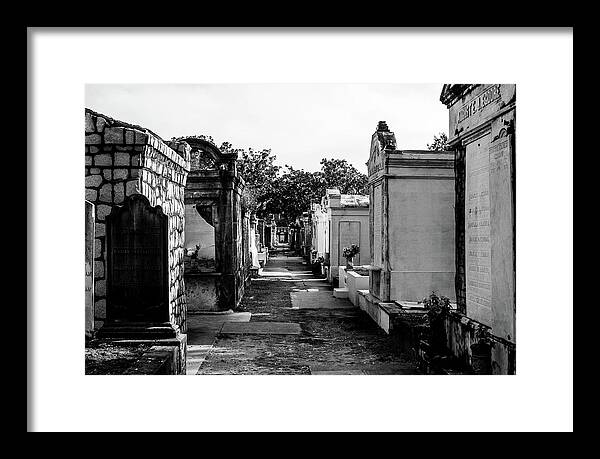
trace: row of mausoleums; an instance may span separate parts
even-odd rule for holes
[[[514,374],[516,357],[515,324],[515,173],[514,165],[516,97],[514,85],[445,85],[440,100],[449,107],[449,151],[419,151],[397,149],[395,134],[381,121],[372,137],[368,164],[369,196],[342,195],[338,190],[328,190],[320,203],[313,204],[303,221],[306,261],[320,268],[333,285],[335,296],[344,297],[365,311],[388,333],[397,335],[403,350],[422,357],[427,347],[407,324],[420,322],[414,318],[426,313],[422,300],[433,292],[451,299],[451,312],[445,314],[439,337],[449,355],[471,368],[476,364],[496,374]],[[360,249],[347,270],[342,248],[357,244]]]
[[[185,372],[187,316],[189,312],[232,310],[239,304],[251,278],[268,260],[268,246],[264,222],[245,209],[243,196],[244,182],[236,168],[237,154],[222,151],[204,137],[188,137],[166,142],[149,130],[85,109],[86,266],[86,335],[109,339],[156,342],[176,348],[176,374]]]

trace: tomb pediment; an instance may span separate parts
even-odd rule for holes
[[[236,150],[231,150],[223,151],[215,145],[211,138],[204,136],[189,136],[173,139],[179,142],[185,142],[191,146],[191,172],[197,171],[216,170],[222,170],[235,171],[236,162],[238,155]]]
[[[391,131],[389,129],[385,121],[380,121],[376,130],[372,137],[369,160],[367,164],[369,175],[373,175],[384,168],[385,157],[387,153],[396,149],[396,141],[395,134]]]
[[[453,144],[459,136],[464,136],[469,133],[473,133],[485,128],[500,112],[507,111],[516,100],[516,84],[474,84],[470,85],[460,84],[446,84],[439,99],[449,108],[449,132],[450,136],[449,143]]]

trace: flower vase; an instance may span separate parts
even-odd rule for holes
[[[353,257],[348,257],[350,258],[346,258],[346,269],[348,270],[352,270],[354,268],[353,263]]]

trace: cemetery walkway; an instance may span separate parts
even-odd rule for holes
[[[347,300],[334,298],[331,287],[325,279],[316,278],[302,263],[302,258],[279,255],[270,259],[266,267],[247,289],[239,310],[230,314],[188,314],[188,375],[231,374],[411,374],[418,373],[417,366],[394,353],[390,337],[377,327],[370,317]]]

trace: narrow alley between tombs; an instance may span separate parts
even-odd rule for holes
[[[369,316],[346,299],[335,298],[327,280],[315,276],[302,262],[302,258],[281,253],[272,257],[267,265],[248,287],[238,310],[228,314],[188,314],[187,374],[209,375],[214,374],[345,374],[418,374],[417,366],[394,353],[391,338],[375,324]]]

